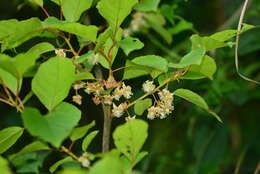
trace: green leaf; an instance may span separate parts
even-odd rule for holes
[[[89,129],[93,128],[95,125],[95,121],[93,121],[89,124],[81,127],[74,128],[72,132],[71,133],[70,137],[71,141],[75,141],[83,137],[87,133]]]
[[[67,157],[63,159],[58,161],[52,165],[49,169],[50,173],[54,173],[60,165],[64,164],[65,163],[74,161],[72,157]]]
[[[134,110],[137,115],[143,115],[144,111],[149,108],[152,104],[152,100],[148,98],[147,99],[141,100],[137,102],[134,106]]]
[[[210,36],[210,38],[220,41],[221,41],[223,42],[228,40],[236,36],[237,32],[237,30],[223,30],[225,31],[218,32]]]
[[[63,0],[50,0],[53,2],[57,4],[57,5],[61,5],[61,4]]]
[[[175,35],[181,33],[182,31],[189,30],[193,30],[193,24],[184,20],[181,20],[180,22],[173,27],[169,29],[169,32],[173,35]]]
[[[72,84],[75,80],[75,68],[71,60],[64,58],[55,57],[50,59],[46,62],[41,65],[37,72],[32,81],[32,89],[33,91],[40,100],[45,106],[47,109],[51,110],[55,107],[66,98],[69,93]]]
[[[121,162],[119,158],[120,157],[110,156],[106,156],[101,160],[96,163],[95,164],[94,166],[90,168],[90,170],[88,174],[104,174],[110,172],[108,173],[115,174],[122,174],[123,167]]]
[[[168,64],[167,60],[159,56],[151,55],[146,55],[148,56],[144,56],[138,57],[133,59],[132,62],[136,64],[149,67],[154,69],[164,71],[162,72],[167,72],[168,68]]]
[[[49,146],[46,144],[40,141],[36,141],[32,143],[28,145],[27,145],[21,150],[19,152],[12,155],[10,157],[11,160],[17,157],[18,156],[33,152],[38,151],[46,150],[50,150]]]
[[[205,110],[211,114],[220,122],[222,122],[222,120],[220,118],[217,114],[210,110],[207,104],[203,98],[197,94],[192,91],[185,89],[177,89],[177,90],[173,92],[173,94],[182,98],[192,103]]]
[[[2,157],[0,155],[0,165],[1,173],[4,174],[12,174],[10,167],[9,169],[8,161]]]
[[[178,64],[172,63],[169,64],[169,67],[174,68],[182,68],[187,67],[191,65],[200,65],[202,62],[204,56],[206,52],[205,49],[201,48],[200,48],[193,50],[182,58],[180,62]]]
[[[19,156],[18,156],[11,161],[16,170],[16,173],[39,173],[39,167],[40,169],[43,165],[43,163],[48,154],[48,152],[39,153],[35,152],[30,153],[26,154]]]
[[[148,23],[150,27],[154,29],[168,44],[172,43],[172,37],[171,33],[167,30],[165,29],[164,25],[166,22],[163,16],[159,14],[155,14],[151,13],[152,14],[148,14],[145,16]]]
[[[144,45],[138,38],[128,37],[123,40],[119,42],[119,46],[122,48],[126,55],[129,55],[129,53],[135,50],[138,50],[143,48],[144,46]]]
[[[91,7],[93,0],[62,0],[61,7],[62,7],[62,11],[64,15],[66,20],[73,22],[75,22],[79,20],[83,12],[87,10]]]
[[[118,150],[124,154],[126,156],[127,156],[130,161],[135,161],[139,152],[141,149],[148,135],[148,124],[145,122],[141,120],[136,119],[128,122],[123,125],[117,127],[113,134],[113,136],[114,142]]]
[[[43,5],[43,0],[29,0],[30,2],[42,7]]]
[[[4,153],[7,150],[18,140],[23,133],[24,129],[20,127],[7,127],[9,128],[2,129],[0,132],[0,154]]]
[[[99,132],[100,131],[94,131],[90,133],[84,138],[84,139],[82,143],[82,149],[83,151],[87,151],[87,149],[90,144]]]
[[[84,80],[95,79],[93,75],[89,72],[82,72],[84,73],[76,74],[75,78],[75,82],[76,81]]]
[[[42,31],[41,32],[42,26],[41,21],[37,18],[32,18],[30,19],[21,21],[7,20],[9,21],[0,22],[0,38],[2,38],[3,36],[2,42],[2,52],[7,49],[15,48],[24,42],[34,37],[39,35]],[[6,28],[7,26],[2,26],[1,22],[2,23],[9,23],[10,28]],[[2,34],[7,30],[9,30],[6,34]],[[3,29],[4,27],[5,27],[5,29]]]
[[[93,41],[94,42],[96,40],[98,29],[96,26],[90,25],[89,26],[83,25],[79,23],[72,22],[66,21],[61,21],[54,17],[49,17],[43,22],[42,23],[43,27],[46,28],[51,28],[60,30],[66,32],[74,34],[79,36],[87,40]]]
[[[192,35],[191,38],[192,46],[192,50],[194,50],[198,48],[203,48],[207,51],[218,48],[220,48],[228,46],[228,44],[224,42],[214,39],[210,37],[201,37],[198,35]]]
[[[135,6],[134,8],[139,11],[145,12],[152,11],[156,11],[160,2],[160,0],[144,0],[140,2],[136,5]]]
[[[130,13],[132,9],[132,7],[139,1],[135,0],[100,0],[97,6],[98,9],[100,14],[106,19],[109,24],[109,25],[113,31],[114,35],[124,20]]]
[[[135,165],[141,161],[144,157],[148,155],[148,152],[140,152],[137,156],[137,158],[134,164]]]
[[[213,75],[215,74],[217,67],[214,59],[206,55],[203,59],[202,63],[199,65],[192,65],[188,72],[181,78],[186,79],[199,79],[207,77],[208,78],[212,80],[213,80]]]
[[[22,113],[22,117],[24,124],[24,125],[31,135],[40,137],[42,139],[46,141],[51,143],[54,147],[59,147],[64,139],[69,136],[70,133],[72,129],[76,126],[80,119],[81,115],[81,111],[74,106],[70,104],[66,103],[62,103],[56,107],[53,111],[45,116],[42,116],[40,112],[36,109],[32,108],[25,108],[24,112]]]
[[[126,67],[124,71],[123,80],[130,79],[131,79],[145,75],[147,75],[151,73],[152,70],[153,69],[145,66],[142,66],[135,64],[128,60],[126,62],[125,68]]]
[[[13,75],[6,71],[0,68],[0,85],[2,80],[2,83],[6,85],[12,92],[16,94],[18,89],[19,89],[18,84],[16,77],[13,76]]]
[[[15,57],[14,58],[14,63],[16,67],[19,77],[20,79],[26,71],[34,65],[35,65],[35,61],[39,58],[40,58],[40,55],[47,52],[52,51],[55,49],[54,46],[49,43],[43,42],[44,43],[40,43],[34,46],[28,51],[25,53],[19,54]]]
[[[112,31],[110,27],[106,29],[103,33],[99,34],[97,41],[97,43],[95,47],[95,52],[98,52],[101,47],[105,44],[108,39],[112,34]]]

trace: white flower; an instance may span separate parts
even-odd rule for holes
[[[88,157],[82,156],[80,157],[79,157],[78,161],[81,162],[82,166],[88,168],[90,165],[90,161],[86,158]]]
[[[73,86],[73,88],[76,90],[80,90],[78,89],[84,88],[85,84],[84,82],[77,82],[79,83],[75,83]]]
[[[147,93],[152,92],[155,88],[155,84],[154,86],[153,81],[150,81],[148,80],[144,82],[142,86],[143,91]]]
[[[74,96],[73,97],[73,102],[77,103],[79,105],[83,104],[82,103],[82,97],[80,95],[76,95]]]
[[[126,103],[122,103],[118,106],[116,106],[113,102],[113,107],[112,112],[114,116],[119,118],[120,117],[123,115],[125,109],[127,109],[127,104]]]
[[[55,49],[55,54],[60,57],[64,57],[65,59],[66,55],[66,54],[63,49]]]
[[[157,106],[158,107],[153,106],[148,109],[148,113],[147,118],[152,120],[158,116],[159,116],[159,114],[163,112],[161,108]]]
[[[104,104],[111,105],[113,100],[113,96],[109,95],[105,95],[104,98]]]
[[[171,105],[173,101],[173,94],[169,91],[165,89],[164,89],[158,93],[160,100],[165,103],[169,105]]]
[[[119,87],[118,87],[114,90],[113,95],[114,99],[118,101],[123,94],[123,92],[121,88]]]
[[[133,94],[131,91],[131,86],[126,86],[123,82],[122,89],[122,93],[123,95],[126,99],[130,99]]]

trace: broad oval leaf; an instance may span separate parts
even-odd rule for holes
[[[177,64],[173,63],[169,63],[169,67],[174,68],[182,68],[187,67],[191,65],[200,65],[202,62],[204,55],[205,57],[206,50],[203,48],[200,48],[193,50],[182,58],[180,62]]]
[[[217,66],[214,59],[206,55],[203,59],[202,63],[199,65],[192,65],[188,72],[181,78],[186,79],[195,79],[208,78],[212,80],[213,80],[213,75],[215,74],[217,67]]]
[[[62,7],[62,11],[64,15],[66,20],[73,22],[75,22],[79,20],[83,12],[87,10],[91,7],[93,0],[62,0],[61,7]]]
[[[146,98],[148,99],[141,100],[137,102],[134,106],[134,110],[137,115],[142,115],[146,109],[148,109],[152,104],[152,100],[150,98]]]
[[[20,127],[7,127],[9,128],[2,129],[0,132],[0,154],[1,154],[10,148],[20,137],[23,133],[24,129]]]
[[[84,139],[82,143],[82,149],[83,151],[87,151],[88,146],[89,146],[92,141],[96,136],[99,132],[100,131],[94,131],[90,133],[89,133]]]
[[[207,104],[203,98],[201,96],[190,90],[184,89],[177,89],[177,90],[173,92],[173,94],[182,98],[192,103],[205,110],[215,117],[219,122],[223,122],[222,121],[218,115],[209,109],[208,105]]]
[[[32,142],[32,143],[27,145],[17,153],[11,155],[10,158],[11,160],[17,157],[18,156],[33,152],[38,151],[46,150],[50,150],[49,146],[46,144],[40,141],[34,141],[36,142]]]
[[[66,98],[69,92],[70,88],[72,84],[75,80],[75,68],[71,60],[65,58],[55,57],[49,60],[41,65],[38,71],[32,81],[32,89],[33,91],[40,100],[45,106],[48,110],[52,110],[55,107]]]
[[[168,68],[168,63],[166,59],[159,56],[151,55],[146,55],[148,56],[144,56],[138,57],[133,59],[132,62],[136,64],[149,67],[155,69],[160,70],[166,72],[167,72]]]
[[[130,13],[132,9],[132,7],[139,1],[135,0],[100,0],[97,6],[98,9],[100,14],[106,19],[113,31],[114,34],[116,31],[120,26],[124,20]]]
[[[43,5],[43,0],[29,0],[30,2],[37,5],[42,7]]]
[[[116,146],[118,150],[122,152],[123,154],[127,156],[130,161],[135,161],[139,152],[141,149],[148,135],[148,125],[145,121],[136,119],[134,120],[129,121],[123,125],[117,127],[113,134],[113,138]]]
[[[61,21],[54,17],[49,17],[43,22],[42,23],[43,27],[46,28],[52,28],[77,35],[87,40],[93,41],[93,43],[96,39],[98,29],[96,26],[90,25],[89,26],[83,25],[79,23],[72,22],[66,21]]]
[[[64,139],[69,136],[70,133],[75,126],[76,126],[80,119],[81,115],[81,111],[74,106],[70,104],[66,103],[62,103],[56,107],[53,111],[45,116],[42,116],[40,112],[37,109],[33,108],[25,108],[24,112],[22,113],[22,117],[24,124],[24,125],[30,133],[31,135],[39,137],[46,141],[51,143],[54,147],[59,147]]]

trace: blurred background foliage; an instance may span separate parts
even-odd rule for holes
[[[220,124],[208,114],[186,102],[182,102],[176,98],[175,103],[175,110],[171,116],[164,120],[150,121],[149,136],[144,149],[150,153],[138,167],[144,174],[229,174],[237,172],[243,174],[253,174],[260,159],[260,87],[256,85],[243,80],[236,73],[234,62],[234,48],[224,48],[211,52],[217,63],[218,69],[213,80],[205,79],[193,81],[187,80],[172,83],[169,87],[173,89],[180,87],[191,89],[203,96],[208,103],[221,117],[224,123]],[[176,62],[186,53],[190,51],[189,37],[193,34],[207,35],[225,29],[236,28],[238,18],[236,14],[244,0],[162,0],[159,5],[159,9],[154,12],[149,12],[149,18],[143,27],[133,34],[146,44],[144,49],[138,52],[131,53],[130,58],[142,54],[155,54],[167,57],[168,61]],[[259,81],[260,77],[260,28],[255,28],[241,37],[240,49],[240,66],[243,73]],[[36,16],[44,20],[44,15],[40,10],[24,0],[0,0],[0,20],[15,18],[21,20]],[[43,173],[47,172],[49,165],[57,159],[57,154],[37,154],[25,157],[21,160],[17,159],[15,166],[28,166],[19,169],[21,173],[25,171],[31,171]],[[20,117],[13,109],[1,103],[0,108],[0,129],[13,125],[22,125]],[[96,119],[98,129],[102,128],[102,113],[100,109],[89,102],[87,95],[81,108],[86,116],[85,123]],[[259,25],[260,21],[260,1],[252,0],[245,21],[250,24]],[[92,23],[100,26],[104,25],[104,21],[98,14],[94,7],[87,15],[81,18],[83,23],[86,17]],[[29,144],[31,140],[29,135],[22,135],[29,138],[23,138],[23,142],[18,143],[8,151],[17,153],[26,140]],[[54,3],[46,0],[46,8],[53,15],[58,13],[59,9]],[[92,152],[98,152],[101,148],[101,137],[98,137],[92,145]],[[141,90],[141,79],[128,81],[137,91]],[[117,59],[117,67],[121,66],[125,63],[124,54],[120,52]],[[124,28],[128,27],[134,17],[129,17],[124,24]],[[28,92],[30,88],[30,78],[28,81],[23,90]],[[40,105],[35,97],[29,105]],[[115,120],[113,126],[120,124],[124,120]],[[26,49],[33,41],[18,49]],[[117,72],[117,78],[123,77],[121,72]]]

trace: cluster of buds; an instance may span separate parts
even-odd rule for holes
[[[82,166],[88,168],[90,166],[90,162],[87,156],[89,155],[87,153],[83,153],[82,156],[79,157],[78,160],[81,164]]]
[[[64,49],[55,49],[55,53],[57,56],[65,58],[66,57],[66,53],[65,53]]]
[[[148,109],[148,113],[147,118],[152,120],[153,119],[158,118],[163,119],[167,117],[174,109],[173,102],[173,94],[169,91],[167,89],[163,89],[163,90],[158,92],[158,97],[159,95],[160,100],[156,102],[156,105],[151,107]]]
[[[141,27],[142,28],[144,25],[145,27],[146,22],[144,18],[145,16],[145,14],[140,12],[136,12],[133,16],[133,20],[132,20],[130,25],[129,28],[125,29],[124,31],[124,35],[125,37],[129,36],[133,33],[139,31]]]

